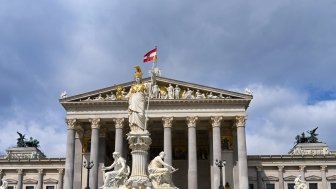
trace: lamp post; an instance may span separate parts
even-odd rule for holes
[[[94,166],[93,161],[92,161],[88,163],[85,161],[84,160],[83,167],[87,169],[87,185],[85,189],[90,189],[89,184],[89,177],[90,169]]]
[[[216,166],[218,166],[220,170],[220,182],[219,189],[224,189],[222,177],[223,177],[222,174],[222,169],[225,165],[226,161],[225,163],[225,160],[217,160],[217,158],[215,162]]]

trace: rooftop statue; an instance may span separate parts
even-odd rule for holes
[[[38,148],[39,146],[39,141],[30,137],[30,139],[28,140],[25,139],[25,135],[20,133],[21,132],[17,132],[19,136],[19,138],[17,140],[17,147],[33,147]]]
[[[318,138],[317,139],[318,134],[316,134],[316,130],[319,128],[317,126],[315,129],[307,131],[308,135],[309,134],[311,135],[308,137],[306,137],[304,131],[301,135],[297,135],[295,138],[296,140],[296,144],[301,143],[319,143]]]
[[[136,69],[134,76],[135,74],[135,84],[132,85],[128,94],[127,94],[129,105],[128,110],[129,120],[129,124],[131,131],[131,133],[136,133],[148,131],[146,129],[146,123],[145,125],[146,119],[145,112],[146,102],[147,86],[141,81],[142,79],[142,72],[140,67],[136,65],[135,69]]]

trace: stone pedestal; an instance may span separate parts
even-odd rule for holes
[[[135,133],[137,134],[129,133],[127,135],[127,139],[129,143],[129,146],[132,151],[131,153],[132,155],[132,170],[130,178],[127,180],[126,184],[127,188],[138,189],[151,189],[153,188],[151,183],[147,174],[148,160],[148,153],[149,145],[151,144],[151,140],[150,135],[147,131],[143,133]]]

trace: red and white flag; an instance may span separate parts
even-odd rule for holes
[[[144,63],[154,61],[158,60],[157,59],[157,49],[155,46],[155,48],[151,50],[144,55]]]

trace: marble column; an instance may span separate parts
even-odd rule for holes
[[[234,188],[238,188],[239,189],[239,179],[238,162],[238,146],[237,139],[238,141],[237,136],[237,129],[238,128],[234,127],[232,132],[233,142],[233,146],[234,150],[233,155],[233,174]]]
[[[23,170],[21,169],[17,169],[18,177],[18,181],[16,189],[23,189]]]
[[[262,172],[263,170],[261,166],[257,166],[256,168],[257,170],[257,188],[260,189],[264,189],[262,178]]]
[[[188,189],[197,189],[198,185],[197,174],[197,159],[196,132],[196,123],[198,119],[198,117],[186,117],[186,119],[188,127]]]
[[[327,186],[326,171],[327,166],[326,165],[322,165],[321,167],[321,171],[322,183],[322,188],[329,188]]]
[[[216,160],[221,160],[221,138],[220,128],[221,122],[223,118],[220,116],[218,117],[211,117],[212,130],[213,148],[213,161],[212,163],[213,165]],[[213,189],[218,189],[220,184],[220,171],[218,167],[216,166],[214,166],[213,171],[213,186],[212,184]],[[225,186],[225,183],[224,184]]]
[[[284,189],[284,183],[283,172],[284,166],[278,166],[278,170],[279,184],[279,189]]]
[[[76,133],[75,134],[75,149],[74,168],[74,175],[73,188],[81,188],[82,180],[83,159],[83,149],[82,142],[83,138],[84,130],[78,123],[75,128]]]
[[[242,189],[248,189],[248,175],[247,156],[246,144],[245,127],[245,123],[246,119],[245,116],[237,116],[236,119],[237,134],[238,152],[238,161],[239,181],[239,188]]]
[[[305,181],[305,167],[306,166],[303,165],[299,166],[300,176],[301,174],[301,180]]]
[[[119,152],[122,156],[123,154],[123,132],[124,122],[124,118],[117,118],[112,120],[115,122],[115,152]]]
[[[89,182],[90,189],[97,189],[98,187],[98,181],[99,159],[99,130],[101,125],[100,124],[100,119],[98,118],[88,120],[91,122],[91,135],[90,162],[92,161],[94,166],[92,168],[90,171],[90,175]]]
[[[106,128],[102,128],[100,129],[99,142],[99,165],[98,170],[99,168],[98,175],[98,185],[99,187],[103,185],[104,177],[104,173],[99,169],[104,165],[105,165],[106,147]]]
[[[162,118],[164,130],[164,149],[165,155],[164,162],[170,165],[172,165],[172,136],[171,132],[173,117],[164,117]]]
[[[3,170],[1,168],[0,170],[0,179],[2,179],[4,174]]]
[[[38,172],[38,178],[37,189],[43,189],[43,169],[39,169],[37,170]]]
[[[65,177],[64,188],[67,189],[73,189],[74,171],[74,164],[75,144],[75,133],[76,119],[68,119],[66,120],[67,126],[67,140],[66,153],[65,172]]]
[[[63,179],[64,169],[58,169],[58,174],[59,172],[58,177],[58,182],[57,189],[63,189]]]

